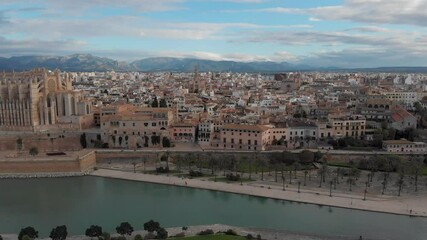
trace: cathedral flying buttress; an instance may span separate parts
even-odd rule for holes
[[[0,73],[0,130],[7,131],[29,131],[48,130],[59,126],[73,128],[81,128],[81,124],[82,118],[89,119],[87,116],[92,113],[91,103],[84,98],[84,92],[80,91],[74,91],[72,85],[72,77],[67,73],[62,73],[58,70],[52,72],[45,69],[35,69],[25,72],[7,72]]]

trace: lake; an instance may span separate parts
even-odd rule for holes
[[[51,229],[56,226],[65,224],[68,228],[69,234],[76,235],[84,234],[86,228],[94,224],[102,226],[105,231],[114,232],[116,226],[123,221],[128,221],[137,229],[143,229],[143,223],[151,219],[158,221],[166,227],[213,224],[217,223],[238,226],[276,229],[325,235],[361,236],[382,239],[427,239],[427,218],[421,218],[338,208],[270,199],[206,190],[96,177],[84,176],[85,177],[29,179],[0,179],[0,233],[18,233],[22,227],[33,226],[38,230],[41,236],[48,236]]]

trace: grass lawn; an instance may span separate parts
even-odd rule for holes
[[[218,234],[216,235],[198,236],[191,237],[177,238],[172,238],[170,239],[183,240],[243,240],[247,238],[241,236],[237,236],[225,235]]]
[[[427,176],[427,167],[424,167],[421,172],[421,175]]]
[[[330,166],[338,167],[351,168],[354,166],[350,164],[349,163],[341,162],[331,162],[329,163],[328,161],[327,165]]]

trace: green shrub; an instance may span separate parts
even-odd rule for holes
[[[27,238],[32,239],[38,238],[38,231],[37,231],[32,227],[28,227],[21,229],[21,230],[18,236],[18,238],[19,240],[23,240],[24,236],[27,236]]]
[[[238,236],[238,235],[236,231],[232,229],[228,229],[225,233],[227,235],[229,235]]]
[[[119,236],[115,237],[111,237],[111,240],[127,240],[126,237],[122,236]]]
[[[207,230],[203,230],[198,233],[197,234],[197,235],[202,236],[206,235],[210,235],[214,234],[214,231],[211,229],[205,229]]]
[[[134,240],[143,240],[143,238],[140,234],[136,234],[138,235],[135,235]]]
[[[167,239],[168,237],[168,233],[164,228],[160,228],[156,231],[157,233],[157,238],[160,239]]]
[[[169,168],[167,167],[158,167],[157,169],[156,167],[156,172],[159,173],[169,173]]]
[[[149,232],[149,233],[145,235],[144,239],[146,240],[151,239],[156,239],[156,235],[153,233]]]
[[[241,175],[237,174],[230,173],[226,175],[226,179],[230,181],[238,181],[240,180],[240,176]]]
[[[182,233],[179,233],[172,237],[179,238],[184,238],[185,237],[185,233],[184,232],[180,232]]]
[[[103,240],[111,240],[111,237],[109,233],[107,232],[103,232],[101,236],[99,238]]]
[[[199,171],[196,171],[190,170],[189,175],[192,177],[202,177],[203,175],[203,173]]]

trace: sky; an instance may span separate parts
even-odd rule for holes
[[[184,57],[214,60],[253,61],[270,61],[326,67],[427,66],[427,0],[71,0],[0,0],[0,56],[4,57],[30,55],[53,55],[60,56],[78,53],[91,54],[125,61],[129,61],[151,57]]]

